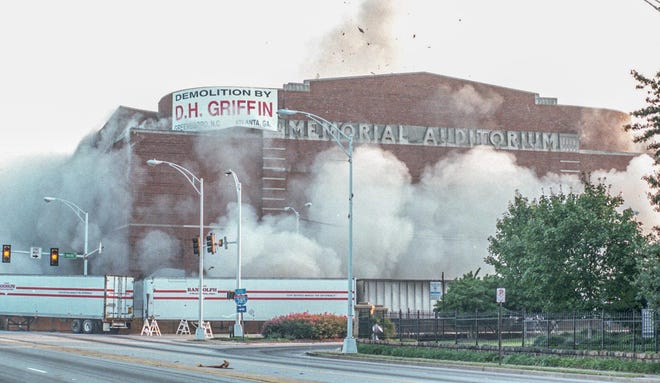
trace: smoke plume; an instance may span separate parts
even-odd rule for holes
[[[407,167],[391,153],[373,146],[360,146],[354,152],[354,215],[353,262],[355,278],[389,278],[436,279],[443,274],[450,279],[479,268],[491,272],[482,260],[487,254],[487,238],[495,233],[495,223],[504,213],[516,192],[530,198],[553,192],[582,192],[582,186],[577,176],[549,174],[539,179],[532,170],[516,165],[513,155],[486,146],[474,148],[464,153],[457,152],[426,169],[419,183],[413,183]],[[250,277],[342,277],[346,275],[348,243],[348,167],[344,153],[335,148],[319,154],[312,168],[311,180],[302,199],[312,201],[313,205],[301,213],[300,233],[295,233],[295,220],[291,214],[267,215],[260,221],[250,206],[243,206],[243,275]],[[621,192],[627,205],[640,212],[638,216],[647,230],[658,223],[658,216],[644,196],[648,187],[640,177],[652,170],[652,160],[646,155],[634,159],[626,172],[593,173],[594,180],[605,177],[615,194]],[[235,275],[235,248],[231,247],[219,256],[210,259],[214,266],[213,275],[229,277]],[[224,227],[230,238],[235,238],[237,209],[235,203],[230,203],[230,212],[219,220],[218,225]]]
[[[593,109],[583,112],[577,127],[580,135],[581,143],[582,148],[587,149],[599,148],[600,150],[644,153],[646,150],[643,144],[633,142],[633,137],[632,133],[623,131],[622,127],[630,121],[628,117],[622,117],[619,113],[608,110],[598,110]]]
[[[316,59],[312,60],[311,69],[323,77],[345,75],[357,73],[375,73],[387,70],[397,62],[398,58],[397,40],[392,31],[392,22],[396,14],[394,3],[390,1],[367,0],[362,3],[357,19],[350,19],[329,33],[320,44]]]
[[[2,272],[22,274],[82,274],[82,262],[80,258],[70,259],[62,257],[59,267],[50,267],[47,256],[40,259],[31,259],[28,253],[32,247],[40,247],[45,254],[51,248],[57,248],[62,252],[82,254],[84,249],[84,212],[88,212],[88,252],[97,251],[102,241],[103,251],[90,255],[90,265],[95,264],[89,274],[126,273],[128,263],[128,246],[124,235],[118,235],[117,228],[125,226],[129,220],[131,202],[127,174],[127,156],[122,152],[109,152],[105,150],[113,144],[102,140],[94,142],[91,136],[83,140],[73,155],[69,156],[30,157],[3,164],[2,177],[11,188],[4,189],[0,203],[4,218],[0,223],[0,237],[4,243],[12,244],[12,262],[2,266]],[[54,197],[59,199],[46,204],[43,197]]]

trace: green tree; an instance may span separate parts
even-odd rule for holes
[[[641,259],[638,276],[636,282],[636,286],[639,292],[639,298],[643,300],[647,305],[650,308],[660,309],[660,243],[656,241],[656,242],[648,246],[647,255],[642,261]]]
[[[631,113],[634,118],[633,122],[624,127],[626,131],[632,131],[636,133],[634,140],[636,142],[648,143],[647,148],[652,152],[656,164],[660,164],[660,72],[656,73],[655,78],[649,78],[633,70],[631,73],[637,82],[636,88],[646,90],[647,95],[645,99],[647,105]],[[648,183],[651,189],[649,197],[653,205],[660,210],[660,173],[657,172],[644,178]]]
[[[625,310],[639,307],[639,301],[633,285],[646,240],[641,233],[640,223],[634,220],[634,212],[630,209],[620,210],[624,200],[619,196],[610,196],[608,187],[601,182],[593,184],[584,179],[584,193],[578,194],[573,192],[544,195],[537,200],[530,201],[518,193],[504,215],[497,223],[495,236],[489,237],[489,256],[485,258],[486,263],[494,266],[496,272],[503,280],[503,287],[507,288],[507,306],[516,309],[554,311],[606,309],[611,310]]]
[[[452,282],[442,301],[437,302],[435,306],[435,311],[448,311],[471,312],[477,311],[482,312],[497,311],[496,296],[496,289],[499,287],[500,279],[493,275],[487,275],[482,278],[478,277],[480,269],[477,269],[474,273],[471,271]]]

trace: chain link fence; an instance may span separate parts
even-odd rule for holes
[[[390,321],[395,333],[389,336],[403,342],[409,340],[468,345],[498,345],[501,337],[502,346],[557,349],[633,352],[658,352],[658,313],[654,310],[646,310],[622,313],[593,312],[585,313],[531,313],[510,311],[502,309],[501,313],[491,312],[460,313],[456,312],[391,312],[376,316],[360,314],[360,323],[372,323],[376,321]],[[365,326],[360,332],[360,337],[370,337],[370,333]]]

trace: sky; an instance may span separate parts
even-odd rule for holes
[[[28,160],[34,155],[64,154],[73,152],[83,137],[100,129],[119,105],[154,111],[160,98],[173,91],[201,86],[248,86],[281,88],[283,84],[307,79],[423,71],[538,93],[544,97],[557,97],[560,104],[608,108],[628,112],[643,106],[644,94],[635,88],[631,68],[652,77],[660,68],[660,13],[643,0],[612,1],[584,0],[531,1],[527,0],[359,1],[258,0],[250,1],[117,1],[108,2],[27,0],[0,4],[0,32],[3,37],[3,64],[0,72],[3,152],[0,169],[10,160]]]

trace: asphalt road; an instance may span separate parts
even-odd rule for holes
[[[436,364],[403,364],[384,361],[345,358],[338,352],[342,344],[336,343],[239,343],[214,340],[197,342],[189,336],[146,337],[0,331],[0,356],[2,363],[0,382],[240,382],[316,382],[339,383],[357,382],[364,383],[478,382],[501,383],[531,382],[548,383],[591,383],[609,381],[640,383],[660,382],[660,377],[611,377],[513,370],[493,367],[466,367]],[[309,355],[317,350],[335,357]],[[229,362],[229,368],[216,368],[225,362]]]

